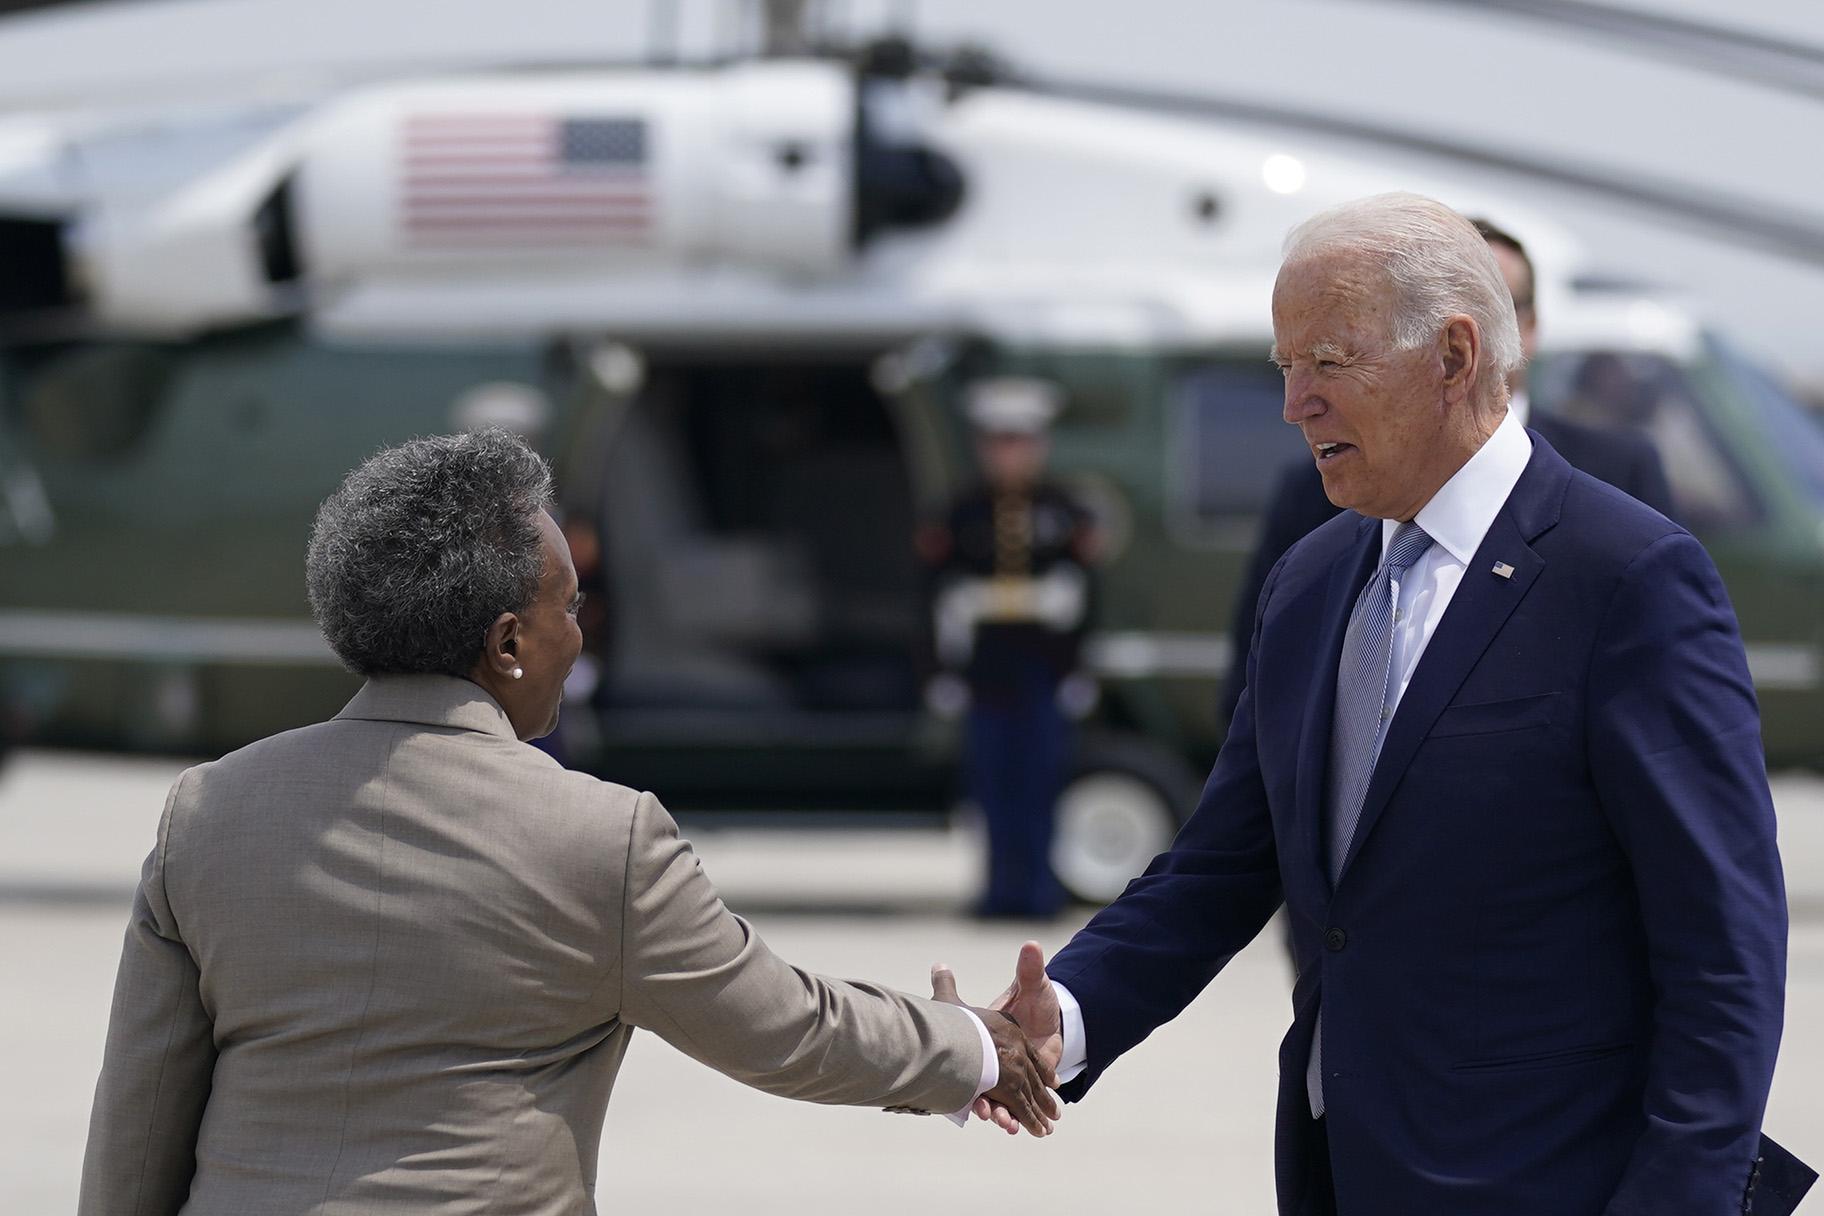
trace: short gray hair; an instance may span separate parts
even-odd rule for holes
[[[535,597],[546,566],[537,516],[552,503],[552,478],[545,461],[522,440],[500,429],[490,429],[455,436],[422,438],[379,452],[352,472],[318,510],[309,543],[305,576],[311,609],[328,643],[345,665],[357,674],[467,674],[481,655],[487,629],[501,613],[522,611]]]
[[[1360,253],[1385,271],[1397,295],[1392,338],[1401,349],[1411,349],[1435,340],[1448,316],[1464,314],[1476,320],[1494,385],[1501,386],[1524,359],[1513,301],[1498,264],[1485,239],[1466,218],[1440,202],[1412,193],[1386,193],[1348,202],[1322,212],[1296,227],[1285,240],[1284,261],[1289,263],[1327,252]]]

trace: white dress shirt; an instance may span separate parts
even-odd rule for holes
[[[1515,394],[1509,411],[1494,433],[1420,510],[1414,520],[1435,542],[1395,585],[1391,664],[1392,680],[1391,703],[1395,711],[1470,562],[1525,469],[1533,450],[1520,413],[1528,407],[1524,394]],[[1057,1075],[1060,1084],[1077,1077],[1087,1064],[1087,1048],[1080,1005],[1063,984],[1053,983],[1062,1011],[1064,1049]],[[1383,554],[1401,521],[1382,520]]]
[[[971,1010],[965,1009],[976,1026],[983,1050],[982,1062],[977,1091],[971,1101],[960,1110],[946,1115],[956,1125],[964,1127],[967,1123],[975,1100],[997,1085],[999,1080],[998,1057],[993,1040],[983,1021]]]

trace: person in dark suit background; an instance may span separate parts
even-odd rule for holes
[[[1281,1216],[1710,1216],[1730,1210],[1790,1211],[1762,1176],[1780,1154],[1759,1132],[1782,1029],[1787,915],[1756,705],[1736,620],[1712,562],[1690,533],[1626,494],[1572,467],[1509,411],[1506,377],[1522,358],[1516,319],[1492,252],[1468,222],[1436,201],[1386,194],[1331,209],[1292,232],[1273,296],[1274,357],[1285,374],[1284,418],[1299,427],[1330,497],[1350,509],[1300,541],[1270,570],[1255,614],[1245,690],[1198,807],[1172,846],[1046,965],[1036,942],[1022,946],[1013,983],[999,1000],[1055,1064],[1065,1099],[1080,1102],[1118,1058],[1180,1012],[1284,904],[1297,965],[1293,1023],[1281,1046],[1275,1166]]]
[[[1330,501],[1316,465],[1300,459],[1284,468],[1266,505],[1257,542],[1233,608],[1230,631],[1232,659],[1221,702],[1222,720],[1231,721],[1242,690],[1255,608],[1269,571],[1293,544],[1344,509]],[[1670,488],[1658,453],[1649,441],[1635,434],[1605,430],[1531,411],[1525,361],[1509,373],[1510,409],[1574,467],[1620,489],[1669,518],[1676,518]],[[1538,333],[1535,271],[1521,240],[1483,218],[1470,220],[1489,245],[1513,299],[1524,358],[1530,361],[1537,349]]]

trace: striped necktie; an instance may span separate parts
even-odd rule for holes
[[[1390,689],[1393,626],[1396,622],[1395,586],[1432,544],[1432,539],[1414,522],[1400,523],[1387,547],[1383,561],[1356,601],[1347,629],[1339,663],[1332,732],[1327,826],[1328,870],[1333,888],[1340,879],[1361,815],[1373,770],[1394,708]],[[1307,1089],[1314,1118],[1322,1115],[1322,1012],[1320,1007],[1307,1074]]]

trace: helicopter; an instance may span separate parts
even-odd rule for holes
[[[1062,393],[1053,469],[1094,511],[1107,537],[1099,618],[1087,655],[1103,691],[1060,806],[1055,867],[1073,895],[1105,901],[1170,840],[1223,736],[1216,690],[1231,661],[1223,630],[1273,475],[1303,448],[1281,415],[1267,307],[1283,234],[1321,207],[1390,188],[1420,190],[1523,235],[1534,257],[1547,347],[1533,373],[1535,407],[1647,433],[1661,444],[1681,514],[1716,557],[1739,611],[1773,762],[1824,760],[1824,437],[1776,384],[1671,296],[1591,278],[1576,242],[1554,224],[1461,181],[1421,179],[1274,132],[1023,86],[980,57],[933,58],[893,41],[839,54],[813,51],[695,65],[501,68],[368,81],[300,102],[20,119],[0,126],[0,645],[0,700],[20,737],[67,744],[214,753],[334,713],[355,687],[316,632],[304,598],[301,555],[316,504],[374,449],[419,434],[504,424],[529,437],[554,463],[566,527],[604,606],[565,712],[566,762],[664,795],[678,811],[923,820],[949,813],[958,750],[954,730],[922,709],[915,655],[922,622],[914,528],[970,478],[970,440],[958,402],[983,377],[1041,377]]]

